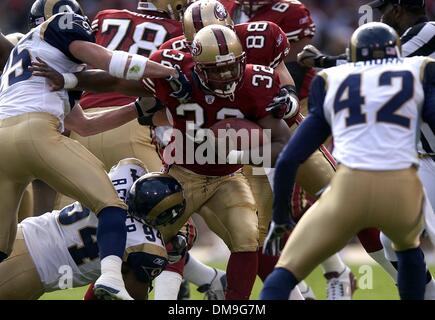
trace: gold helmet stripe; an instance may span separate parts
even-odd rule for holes
[[[44,7],[44,11],[45,19],[48,19],[53,15],[54,7],[58,2],[58,0],[47,0]]]
[[[224,34],[222,30],[215,28],[212,29],[212,30],[217,41],[220,54],[221,55],[228,55],[229,53],[229,51],[226,39]]]
[[[164,247],[149,243],[144,243],[142,244],[133,246],[126,248],[123,258],[124,261],[127,261],[128,256],[130,253],[141,252],[145,252],[149,254],[151,254],[162,257],[167,258],[167,253]]]
[[[177,205],[182,203],[184,199],[183,194],[182,192],[178,192],[173,194],[166,197],[161,201],[149,212],[148,217],[153,220],[155,220],[158,216],[158,215],[167,210]]]
[[[202,19],[201,14],[200,4],[192,7],[192,20],[194,27],[195,31],[197,32],[203,28],[204,26]]]

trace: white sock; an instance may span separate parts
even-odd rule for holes
[[[342,273],[345,270],[346,266],[343,262],[339,254],[335,254],[321,263],[321,266],[323,270],[324,274],[332,272]]]
[[[305,300],[298,287],[297,285],[291,292],[289,298],[289,300]]]
[[[185,265],[183,274],[185,279],[199,287],[202,285],[211,283],[216,275],[216,273],[214,269],[204,264],[195,258],[189,253],[189,258],[187,263]]]
[[[113,280],[120,283],[114,283],[124,288],[124,284],[121,272],[122,261],[120,257],[113,255],[109,255],[111,256],[107,256],[101,260],[101,274],[108,275],[110,275],[112,281]]]
[[[178,294],[182,280],[182,276],[178,273],[170,271],[164,271],[155,279],[154,288],[154,300],[177,300]]]
[[[427,300],[435,300],[435,282],[433,278],[429,283],[426,284],[425,290],[425,294],[424,299]]]
[[[398,273],[397,271],[392,264],[391,261],[388,260],[385,255],[384,248],[380,250],[375,252],[368,253],[391,277],[396,284],[397,282],[397,277]]]

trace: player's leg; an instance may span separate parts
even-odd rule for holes
[[[398,286],[401,299],[424,299],[424,294],[426,282],[426,267],[423,253],[419,247],[420,241],[420,236],[423,230],[424,220],[422,208],[424,198],[422,186],[415,168],[410,169],[383,173],[377,180],[377,184],[374,188],[374,193],[382,191],[382,197],[375,195],[377,211],[373,213],[372,219],[377,223],[379,227],[393,243],[393,248],[396,252],[398,260]],[[396,201],[384,201],[392,197]]]
[[[165,243],[168,243],[179,231],[186,223],[193,213],[199,209],[203,204],[213,193],[217,185],[212,181],[217,181],[217,179],[208,179],[208,177],[196,174],[178,166],[175,165],[169,168],[168,173],[178,181],[183,186],[183,193],[186,203],[186,207],[183,214],[172,224],[158,227],[158,228],[162,235]]]
[[[28,250],[22,233],[19,227],[14,244],[14,248],[9,258],[8,258],[0,264],[0,300],[32,300],[37,299],[45,292],[37,270]]]
[[[96,158],[85,148],[77,142],[59,134],[57,130],[58,126],[58,120],[52,116],[45,114],[29,114],[28,119],[27,134],[30,139],[22,147],[32,151],[32,156],[26,159],[27,165],[35,177],[44,181],[56,190],[63,193],[72,198],[76,199],[97,214],[98,220],[97,240],[99,248],[102,275],[97,281],[95,287],[101,294],[105,293],[114,298],[130,298],[124,286],[121,274],[122,257],[124,253],[126,241],[126,205],[118,196],[101,162]]]
[[[21,201],[18,213],[18,222],[20,222],[26,218],[33,216],[34,208],[34,203],[32,183],[30,183],[25,189]]]
[[[363,218],[367,204],[366,191],[370,190],[370,186],[363,179],[357,180],[347,168],[339,168],[330,186],[321,197],[305,214],[297,224],[285,246],[274,272],[267,278],[261,295],[261,299],[287,299],[290,293],[300,280],[304,279],[318,264],[345,246],[350,239],[361,229],[365,227]]]
[[[162,162],[157,153],[155,145],[152,142],[152,135],[151,128],[147,126],[140,126],[136,119],[120,127],[98,134],[87,137],[83,137],[72,131],[69,137],[79,142],[84,146],[104,164],[106,171],[109,171],[111,167],[123,159],[128,158],[136,158],[142,161],[145,165],[148,171],[153,172],[161,172]],[[55,202],[55,208],[58,209],[73,202],[72,199],[61,194],[57,194]],[[118,108],[117,106],[112,108],[98,108],[85,110],[85,113],[91,115],[97,113],[106,112]]]
[[[256,277],[258,266],[258,218],[257,218],[255,201],[246,179],[239,172],[233,176],[229,177],[222,177],[221,182],[214,194],[201,209],[200,213],[211,230],[217,234],[226,244],[230,250],[231,254],[227,267],[227,286],[226,299],[249,299],[250,294]]]
[[[183,279],[183,271],[185,263],[186,258],[184,257],[177,262],[173,264],[168,264],[164,271],[160,275],[156,277],[155,281],[154,290],[154,300],[177,300],[177,298],[181,283]]]
[[[86,137],[82,137],[72,131],[70,137],[79,142],[95,155],[99,159],[103,162],[106,170],[110,170],[110,168],[121,160],[127,158],[136,158],[142,161],[145,165],[148,171],[153,172],[159,172],[162,166],[162,162],[157,153],[156,148],[152,141],[152,134],[150,126],[141,126],[136,119],[119,127],[99,134]],[[120,107],[114,107],[112,108],[97,108],[85,110],[85,113],[91,115],[97,113],[106,112]]]

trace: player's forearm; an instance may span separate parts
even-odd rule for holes
[[[101,70],[87,70],[76,74],[78,81],[77,88],[81,90],[85,90],[91,92],[101,93],[110,92],[117,92],[129,96],[150,96],[153,94],[149,93],[141,81],[127,80],[122,79],[114,77],[105,71]]]
[[[139,80],[145,77],[150,78],[161,78],[176,77],[178,74],[174,68],[170,67],[151,61],[144,57],[136,54],[130,54],[126,52],[118,51],[111,51],[103,47],[93,43],[82,41],[73,41],[69,46],[69,50],[74,57],[98,69],[101,69],[107,71],[114,77],[129,80]]]
[[[75,107],[65,120],[65,127],[70,130],[74,131],[84,137],[93,135],[113,129],[125,124],[137,118],[138,114],[134,102],[121,108],[96,114],[92,116],[85,115],[79,106]]]
[[[282,61],[275,69],[279,76],[280,82],[280,86],[282,87],[288,85],[295,86],[295,82],[293,78],[287,68],[284,62]]]

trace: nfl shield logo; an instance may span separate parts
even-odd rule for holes
[[[206,94],[205,99],[208,104],[213,104],[215,100],[215,96],[211,95],[207,95]]]

